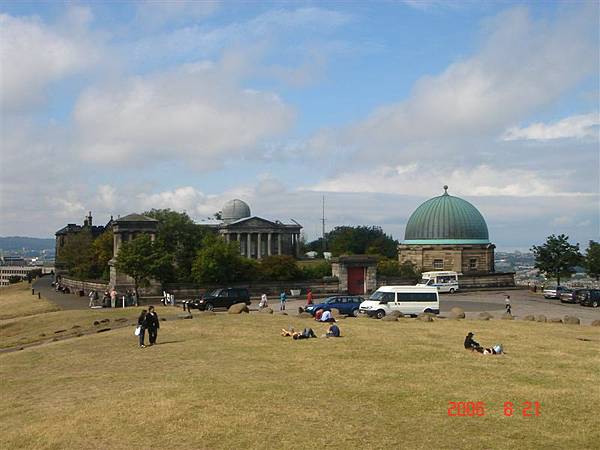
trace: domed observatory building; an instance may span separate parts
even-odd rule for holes
[[[410,261],[424,271],[441,270],[447,270],[466,273],[471,272],[494,272],[494,245],[490,243],[487,225],[481,213],[470,203],[460,198],[447,194],[448,186],[444,186],[444,194],[426,201],[415,210],[408,220],[405,232],[405,239],[399,247],[400,262]]]
[[[250,258],[259,259],[265,256],[280,255],[298,256],[300,249],[300,232],[303,226],[292,220],[293,223],[287,224],[277,220],[273,221],[251,215],[250,206],[243,201],[236,198],[227,202],[221,210],[221,220],[217,227],[219,233],[229,242],[239,242],[241,255]]]

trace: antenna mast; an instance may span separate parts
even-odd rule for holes
[[[322,226],[322,251],[325,252],[326,250],[325,228],[325,197],[323,194],[322,199],[322,220],[321,218]]]

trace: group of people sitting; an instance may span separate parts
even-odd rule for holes
[[[469,332],[465,338],[464,345],[465,349],[477,352],[486,355],[497,355],[503,353],[503,348],[501,344],[497,344],[490,348],[484,348],[477,342],[473,339],[474,333]]]
[[[281,330],[281,336],[287,337],[291,337],[295,340],[301,339],[316,338],[317,336],[312,328],[306,328],[301,332],[297,332],[292,328],[288,329],[290,330],[284,329]],[[341,332],[339,328],[336,324],[332,324],[328,329],[326,333],[322,337],[341,337]]]
[[[332,311],[319,309],[315,314],[315,320],[321,322],[335,322],[335,319],[332,314],[331,312]]]

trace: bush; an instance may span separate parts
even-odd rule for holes
[[[9,284],[13,284],[18,283],[22,281],[22,277],[17,275],[12,275],[8,277],[8,280]]]
[[[258,275],[261,280],[270,281],[289,281],[298,279],[302,277],[302,272],[293,257],[285,255],[278,255],[276,256],[268,256],[261,259],[258,265]]]
[[[312,264],[301,267],[302,277],[305,279],[321,279],[325,277],[331,276],[332,270],[331,265],[328,261],[323,261],[316,264]]]

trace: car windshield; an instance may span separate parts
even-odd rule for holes
[[[219,296],[219,295],[221,291],[221,289],[216,289],[207,294],[208,296],[212,296],[215,297]]]
[[[424,278],[419,282],[419,284],[426,285],[430,285],[434,283],[434,279]]]
[[[369,300],[379,301],[382,300],[387,293],[379,291],[375,291],[369,298]]]
[[[326,299],[325,303],[328,304],[336,303],[337,301],[337,299],[335,298],[331,298],[327,300]]]

